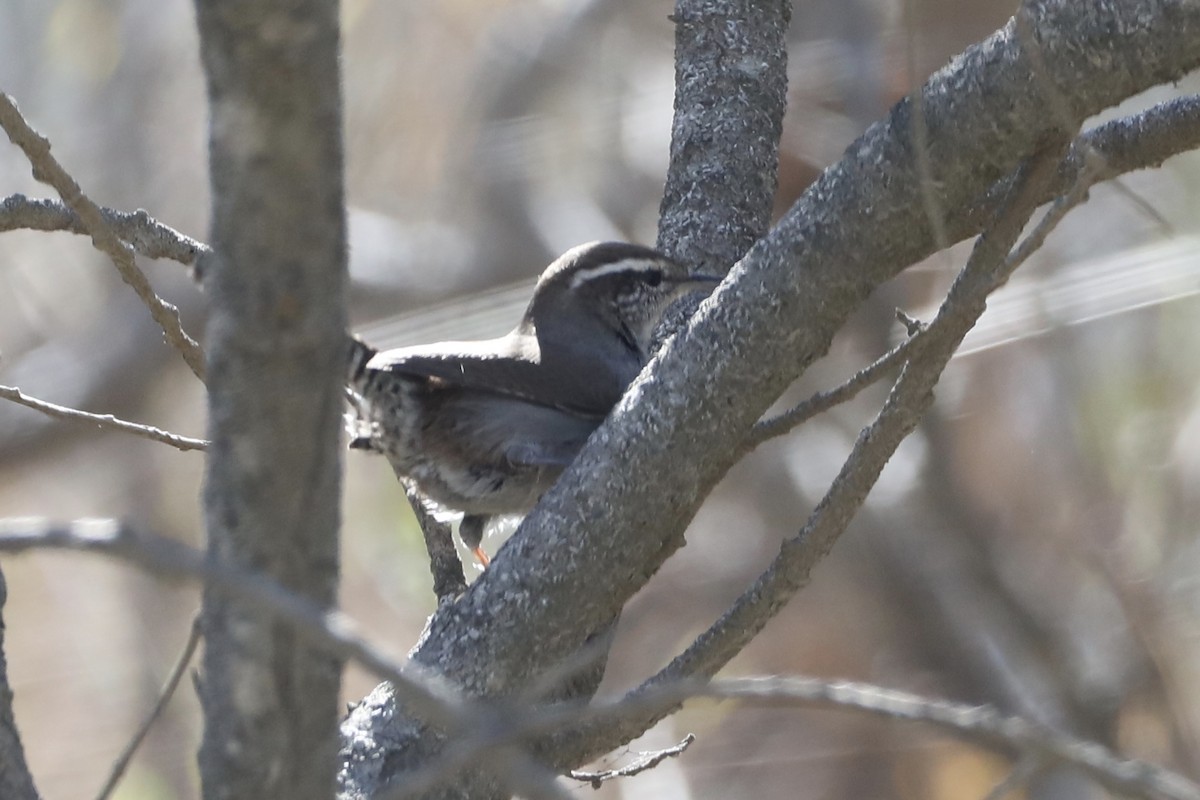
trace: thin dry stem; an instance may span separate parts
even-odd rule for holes
[[[815,416],[837,405],[850,401],[863,390],[881,379],[890,371],[905,361],[916,338],[916,333],[872,363],[860,370],[848,380],[833,389],[817,393],[788,410],[768,419],[760,421],[751,428],[742,447],[748,452],[770,439],[786,434]]]
[[[96,800],[107,800],[113,795],[129,764],[154,724],[161,716],[178,688],[197,649],[201,636],[201,631],[198,615],[192,621],[188,637],[154,705],[130,740],[114,762],[107,780],[96,796]]]
[[[625,766],[608,770],[592,772],[576,770],[570,771],[569,776],[573,779],[591,784],[592,788],[598,789],[604,782],[618,778],[635,776],[640,773],[656,767],[664,760],[681,755],[696,739],[695,734],[689,733],[678,743],[670,747],[654,751],[646,751],[640,752],[635,760]]]
[[[111,415],[101,415],[51,403],[28,396],[16,387],[0,386],[0,397],[54,418],[91,425],[101,428],[123,432],[169,445],[182,451],[197,450],[205,450],[209,444],[207,440],[191,438],[172,433],[152,426],[122,420]]]

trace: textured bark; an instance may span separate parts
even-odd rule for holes
[[[1189,2],[1047,0],[1026,5],[1028,36],[1012,23],[929,79],[918,102],[903,101],[853,145],[749,253],[679,337],[670,342],[484,575],[458,602],[439,609],[414,657],[477,696],[502,696],[572,652],[635,593],[683,541],[683,532],[703,497],[731,466],[745,433],[788,384],[826,350],[834,334],[874,288],[936,249],[924,180],[950,242],[978,233],[986,217],[973,211],[1025,159],[1089,116],[1151,86],[1176,79],[1200,65],[1200,4]],[[438,745],[382,686],[344,723],[343,796],[370,796],[403,770],[422,764]],[[669,179],[687,184],[664,205],[664,243],[675,252],[736,252],[734,244],[696,245],[709,236],[709,213],[718,239],[729,229],[754,230],[750,214],[724,215],[738,201],[740,186],[702,171]],[[543,756],[560,768],[626,740],[638,731],[597,728],[588,739],[567,739]],[[467,776],[449,795],[495,797],[499,790],[482,775]],[[718,85],[724,76],[708,72],[730,63],[719,58],[679,68]],[[913,153],[917,108],[927,144],[926,172]],[[712,140],[734,164],[745,141]],[[704,163],[721,163],[718,153],[705,155]],[[698,109],[677,109],[677,115],[701,114]]]
[[[730,268],[767,231],[778,180],[778,153],[787,85],[787,32],[791,11],[791,2],[751,0],[682,0],[676,4],[676,87],[670,163],[662,202],[658,246],[683,262],[714,272]]]
[[[212,307],[209,325],[209,439],[204,505],[210,557],[264,573],[325,607],[335,603],[338,568],[340,380],[344,317],[345,233],[343,202],[337,4],[326,0],[261,1],[197,0],[197,12],[211,112],[210,149],[213,194],[212,255],[201,264]],[[200,764],[205,798],[328,798],[333,790],[336,743],[328,732],[336,727],[340,664],[304,643],[288,625],[211,589],[204,594],[205,653],[200,691],[205,718]]]

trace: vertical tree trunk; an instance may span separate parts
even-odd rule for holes
[[[261,571],[324,606],[335,603],[337,582],[340,472],[337,454],[344,314],[345,250],[337,3],[330,0],[197,0],[196,7],[211,110],[210,151],[213,195],[212,262],[201,266],[212,309],[208,328],[210,440],[204,501],[210,556]],[[205,798],[328,798],[333,791],[340,664],[301,643],[291,630],[254,610],[209,590],[204,599],[205,654],[201,690],[205,721],[200,763]]]

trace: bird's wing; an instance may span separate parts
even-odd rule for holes
[[[586,370],[547,369],[541,360],[536,341],[532,336],[512,335],[501,339],[475,342],[445,342],[432,345],[402,348],[378,353],[365,365],[368,370],[387,372],[418,378],[436,379],[450,385],[507,395],[585,416],[601,418],[607,415],[626,388]]]

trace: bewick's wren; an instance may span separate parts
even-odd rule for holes
[[[652,335],[666,308],[684,293],[717,283],[720,277],[695,273],[653,249],[631,244],[598,241],[576,247],[558,258],[542,273],[522,320],[512,332],[502,338],[472,342],[448,342],[378,352],[355,338],[351,346],[348,381],[361,417],[352,447],[384,453],[398,474],[414,482],[422,494],[444,506],[465,513],[459,535],[484,565],[488,559],[479,546],[488,516],[527,512],[561,474],[648,361]]]

